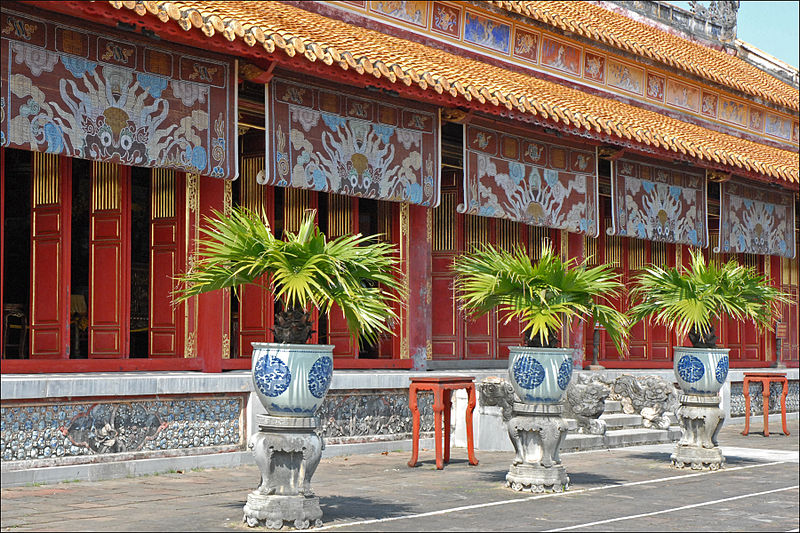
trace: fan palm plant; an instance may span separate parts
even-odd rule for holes
[[[265,219],[247,208],[234,208],[230,216],[215,212],[215,219],[208,219],[208,227],[202,230],[206,238],[201,241],[198,260],[193,268],[179,279],[179,285],[174,294],[176,302],[198,294],[229,287],[236,291],[239,286],[266,278],[267,287],[282,304],[282,309],[276,312],[274,334],[277,343],[305,344],[312,335],[311,305],[325,314],[335,305],[341,309],[351,333],[358,336],[359,341],[376,342],[381,334],[392,333],[391,325],[397,318],[395,307],[404,299],[400,273],[390,244],[379,242],[360,234],[343,236],[328,240],[314,222],[315,211],[307,210],[296,233],[284,232],[282,239],[275,237]]]
[[[694,348],[716,348],[716,334],[715,323],[723,314],[740,321],[750,321],[760,330],[772,328],[781,304],[790,302],[789,297],[767,283],[764,277],[732,260],[722,265],[706,260],[700,250],[691,250],[691,261],[687,268],[667,268],[651,265],[637,278],[635,287],[631,290],[631,297],[635,305],[631,310],[632,319],[636,322],[652,315],[656,323],[673,328],[679,336],[688,335]]]
[[[517,317],[522,325],[527,346],[555,347],[558,336],[565,322],[575,317],[602,325],[620,351],[628,333],[628,320],[626,315],[603,302],[618,295],[622,286],[614,272],[606,265],[587,267],[585,263],[580,264],[574,259],[564,261],[548,246],[544,246],[539,260],[534,264],[521,246],[508,251],[485,244],[475,248],[472,253],[456,257],[453,267],[456,273],[455,286],[461,306],[468,314],[481,316],[496,308],[505,316],[505,324]]]

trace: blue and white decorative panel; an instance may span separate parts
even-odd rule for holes
[[[292,376],[288,366],[278,357],[272,355],[268,355],[258,360],[253,370],[254,381],[257,388],[265,395],[269,397],[276,397],[285,392],[291,382]]]
[[[572,349],[562,348],[509,347],[509,365],[508,369],[509,379],[518,397],[525,403],[557,403],[561,398],[571,378],[572,366]]]
[[[87,456],[87,461],[98,455],[117,453],[169,451],[221,446],[236,449],[243,447],[244,441],[240,420],[244,407],[244,396],[233,398],[189,398],[118,402],[107,401],[8,406],[0,407],[0,456],[3,461],[64,458]]]
[[[314,397],[318,398],[322,398],[328,390],[331,383],[333,372],[333,360],[329,357],[320,357],[314,364],[309,374],[308,383],[309,390]]]
[[[717,394],[727,378],[728,362],[728,349],[722,349],[675,347],[674,354],[674,372],[678,383],[684,394],[691,394],[710,395]]]

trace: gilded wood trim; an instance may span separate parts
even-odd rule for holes
[[[465,215],[465,222],[466,232],[465,239],[466,249],[468,252],[472,250],[474,246],[490,242],[489,237],[488,218],[475,215]]]
[[[598,253],[598,239],[593,237],[583,236],[584,254],[588,264],[593,265],[599,264]]]
[[[264,187],[257,182],[257,174],[265,168],[265,157],[247,157],[242,159],[241,168],[240,205],[257,213],[263,216],[267,207],[264,201]]]
[[[650,263],[662,267],[666,267],[667,263],[667,248],[666,243],[653,241],[650,244]]]
[[[647,259],[646,255],[647,249],[647,241],[635,238],[628,238],[628,267],[629,271],[639,270],[644,268],[647,263]]]
[[[119,180],[120,174],[120,170],[118,165],[112,163],[96,162],[92,162],[93,181],[92,192],[92,206],[94,211],[119,210],[121,201],[121,190]]]
[[[510,250],[520,245],[520,226],[518,222],[505,219],[497,219],[495,227],[496,235],[496,240],[497,246],[506,250]]]
[[[442,193],[440,205],[432,210],[432,227],[431,231],[432,247],[432,252],[449,251],[454,251],[456,246],[455,232],[456,202],[456,193],[448,192],[450,193]]]
[[[406,294],[410,293],[409,268],[408,259],[409,255],[410,237],[410,212],[408,203],[404,202],[400,204],[399,220],[400,232],[400,263],[403,269],[403,278],[402,283]],[[406,359],[410,358],[409,347],[409,335],[410,335],[408,307],[402,305],[400,315],[401,320],[400,329],[400,359]]]
[[[619,268],[622,266],[622,252],[623,248],[622,243],[622,238],[617,235],[609,235],[606,231],[605,244],[605,264]],[[605,218],[604,228],[607,230],[613,227],[611,218]]]
[[[37,152],[33,152],[33,207],[59,204],[61,200],[60,195],[60,180],[61,182],[59,155]]]
[[[541,253],[543,245],[551,246],[552,242],[550,236],[550,229],[546,227],[536,226],[529,226],[529,255],[533,261],[538,261],[541,257]]]
[[[349,234],[354,232],[352,212],[352,197],[332,193],[328,195],[328,236],[332,238],[338,237]]]
[[[171,218],[175,216],[175,171],[167,169],[152,169],[151,174],[151,214],[152,219]]]
[[[284,231],[297,232],[300,226],[304,212],[310,208],[310,191],[302,189],[289,188],[285,188],[284,205]]]

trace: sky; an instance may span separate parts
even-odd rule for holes
[[[800,1],[767,1],[743,0],[738,13],[737,24],[737,37],[786,62],[795,67],[799,65],[800,34],[798,30],[800,15]],[[690,10],[689,2],[675,1],[670,1],[670,3],[686,10]],[[700,3],[707,7],[710,2],[704,1]]]

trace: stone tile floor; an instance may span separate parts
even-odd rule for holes
[[[603,531],[798,531],[798,458],[800,426],[796,419],[789,423],[790,436],[784,436],[773,423],[770,438],[762,437],[758,418],[751,426],[751,435],[741,436],[742,425],[727,426],[718,439],[729,462],[725,470],[713,473],[671,469],[668,458],[674,445],[665,444],[572,453],[561,456],[572,482],[571,491],[556,495],[536,495],[514,492],[503,486],[511,452],[478,452],[479,466],[469,466],[464,449],[453,449],[450,464],[441,471],[435,470],[432,450],[420,453],[421,467],[407,468],[408,452],[395,452],[323,459],[312,483],[322,502],[324,529],[343,531],[461,531],[556,530]],[[255,465],[236,468],[197,470],[134,478],[1,489],[1,531],[250,531],[241,521],[246,493],[256,487],[259,475]]]

